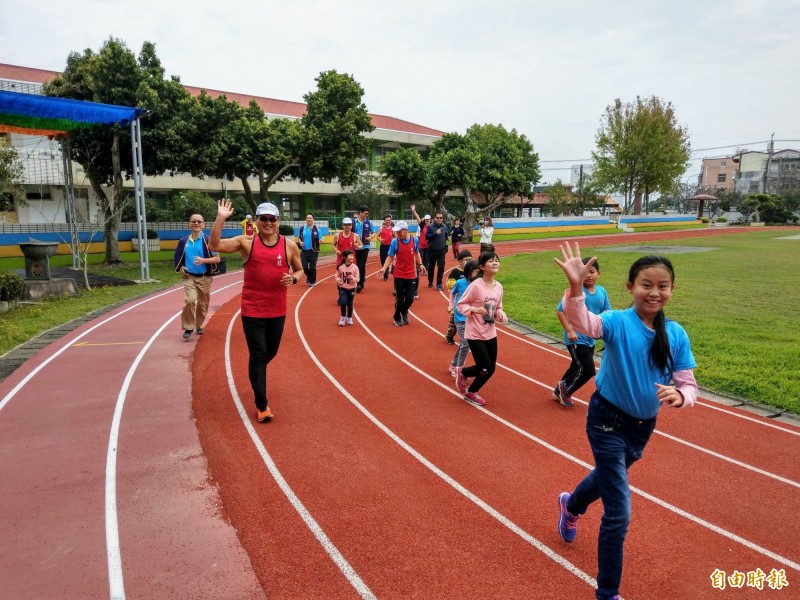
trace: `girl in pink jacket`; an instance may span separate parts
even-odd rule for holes
[[[465,334],[470,350],[475,361],[475,365],[461,369],[456,378],[456,386],[465,399],[483,407],[487,402],[477,393],[494,374],[497,358],[497,333],[495,323],[504,324],[509,320],[502,308],[503,287],[495,278],[500,266],[498,255],[494,252],[483,252],[477,261],[482,275],[471,283],[456,304],[458,311],[466,317]],[[475,378],[469,386],[467,379]]]

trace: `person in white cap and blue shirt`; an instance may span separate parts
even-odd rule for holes
[[[276,206],[269,202],[260,204],[256,210],[256,232],[252,237],[243,235],[222,239],[223,223],[234,213],[231,200],[219,200],[218,212],[211,231],[209,245],[213,251],[228,253],[240,253],[243,259],[244,277],[241,299],[241,320],[249,352],[248,375],[255,398],[257,421],[263,422],[274,418],[267,399],[267,365],[277,354],[282,337],[287,309],[287,289],[296,283],[303,274],[299,250],[294,241],[279,234],[279,212]]]
[[[408,313],[410,308],[413,303],[416,289],[415,281],[419,268],[424,273],[426,268],[422,263],[422,258],[418,249],[418,238],[409,234],[408,224],[404,221],[398,221],[392,230],[397,234],[390,244],[388,256],[383,266],[377,273],[376,277],[383,277],[384,273],[394,264],[395,307],[393,317],[393,324],[399,327],[410,324]]]

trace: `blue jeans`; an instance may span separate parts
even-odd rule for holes
[[[628,477],[628,468],[641,458],[645,447],[655,427],[656,418],[641,420],[626,414],[596,392],[592,395],[589,405],[586,428],[588,438],[595,461],[595,467],[577,487],[567,503],[567,509],[574,515],[584,515],[590,504],[602,498],[604,512],[601,522],[598,543],[598,570],[596,599],[610,598],[619,593],[623,559],[623,546],[631,516],[631,495]]]

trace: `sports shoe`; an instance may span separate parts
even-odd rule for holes
[[[415,292],[414,295],[414,299],[418,299],[419,297],[418,293]]]
[[[347,325],[353,326],[353,319],[351,318],[347,318]]]
[[[464,393],[465,399],[480,406],[485,406],[487,402],[483,398],[476,393],[468,392],[468,391]]]
[[[402,327],[403,325],[403,321],[401,320],[393,320],[393,324],[398,327]]]
[[[450,345],[455,345],[455,342],[454,338],[452,338],[446,337],[445,339],[447,344]]]
[[[257,419],[259,422],[263,422],[271,420],[273,416],[269,407],[265,407],[267,408],[263,411],[257,410]]]
[[[402,321],[404,325],[410,325],[410,321],[408,316],[409,315],[406,314],[402,315]]]
[[[196,334],[199,335],[203,335],[204,333],[204,328],[199,328],[196,330]]]
[[[570,543],[574,541],[577,533],[577,525],[580,515],[576,516],[571,514],[567,509],[567,502],[572,495],[567,492],[562,492],[559,496],[560,517],[558,524],[558,531],[561,537],[565,542]]]
[[[462,370],[460,368],[456,375],[456,387],[458,391],[462,394],[466,394],[467,390],[468,384],[466,377],[462,374]]]
[[[452,377],[454,378],[457,376],[458,372],[458,367],[451,365],[449,368],[449,372]]]
[[[442,291],[442,285],[437,285],[436,288],[437,291]]]
[[[342,327],[345,325],[346,321],[346,317],[342,316],[343,317],[340,317],[338,324],[341,328]]]
[[[190,339],[193,332],[193,330],[184,330],[183,337],[184,340],[188,340]]]
[[[433,284],[432,283],[428,283],[428,287],[427,285],[428,288],[433,288]]]
[[[558,400],[560,404],[566,407],[573,407],[573,400],[571,396],[567,392],[565,381],[563,380],[559,382],[557,390]]]

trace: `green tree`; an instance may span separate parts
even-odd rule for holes
[[[155,46],[149,42],[144,43],[138,58],[119,39],[109,38],[96,54],[92,49],[70,53],[64,73],[45,86],[46,95],[144,108],[148,113],[142,124],[142,168],[146,175],[192,171],[186,160],[186,145],[181,134],[185,127],[185,109],[190,103],[187,92],[176,77],[165,79],[164,71],[155,53]],[[129,127],[98,126],[73,133],[71,140],[72,156],[83,168],[104,214],[105,264],[119,263],[118,231],[123,207],[127,197],[123,189],[123,178],[132,176],[130,132]],[[112,187],[108,194],[105,187]]]
[[[466,138],[472,142],[478,151],[478,162],[472,196],[481,195],[485,202],[481,210],[485,214],[489,214],[493,210],[515,195],[528,196],[532,191],[532,186],[540,180],[539,156],[534,152],[532,143],[522,134],[518,134],[515,129],[508,131],[501,125],[474,125],[467,129]]]
[[[687,129],[677,123],[673,106],[654,96],[644,99],[637,96],[636,101],[624,104],[618,99],[608,106],[601,120],[601,126],[596,135],[597,150],[593,152],[594,166],[593,171],[599,186],[608,191],[625,195],[624,213],[641,214],[642,196],[648,197],[652,192],[669,193],[673,188],[674,180],[687,169],[690,156],[690,148]]]
[[[387,199],[390,191],[388,181],[385,175],[373,172],[362,171],[354,185],[349,187],[344,198],[345,206],[345,213],[349,215],[363,206],[368,206],[373,219],[381,219],[388,210],[389,206]]]
[[[583,175],[577,189],[573,190],[574,201],[573,208],[573,214],[577,216],[583,215],[586,211],[595,210],[604,210],[605,196],[601,191],[594,177],[590,175]]]
[[[572,208],[574,202],[571,194],[559,178],[556,183],[545,188],[544,192],[548,197],[547,212],[552,216],[568,215],[572,213]]]
[[[797,221],[797,219],[787,207],[786,203],[782,197],[770,194],[758,193],[760,194],[751,194],[744,198],[739,209],[746,214],[750,214],[750,220],[768,223],[784,223]]]
[[[429,166],[421,154],[416,150],[410,148],[403,147],[383,156],[379,164],[379,169],[387,178],[393,190],[411,202],[430,198],[431,192],[429,170]]]
[[[14,197],[22,184],[23,169],[17,150],[8,143],[8,138],[4,136],[0,136],[0,210],[6,211],[10,211],[14,210]]]

